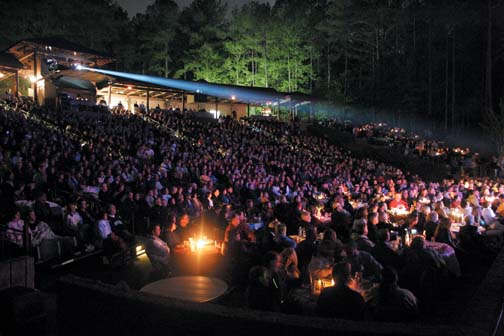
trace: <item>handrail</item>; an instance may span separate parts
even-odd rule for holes
[[[497,336],[497,332],[498,332],[501,326],[502,319],[504,314],[504,298],[502,298],[501,309],[500,308],[500,313],[495,326],[494,330],[492,334],[492,336]]]

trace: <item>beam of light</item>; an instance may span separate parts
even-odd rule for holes
[[[243,87],[230,87],[223,85],[207,83],[197,82],[153,76],[122,72],[99,69],[93,68],[89,68],[84,66],[78,65],[77,70],[86,70],[100,73],[116,77],[124,78],[169,88],[173,88],[181,90],[230,100],[235,100],[243,102],[258,102],[265,103],[269,101],[276,101],[285,99],[284,95],[275,92],[269,93],[263,93]]]

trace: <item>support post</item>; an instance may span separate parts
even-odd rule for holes
[[[248,102],[247,107],[247,117],[250,117],[250,102]]]
[[[150,110],[150,92],[151,91],[147,90],[146,95],[146,104],[147,112],[151,111]]]
[[[185,92],[183,92],[182,95],[182,111],[181,111],[182,113],[185,109]]]
[[[19,97],[19,70],[16,70],[15,77],[15,92],[16,98]]]
[[[38,98],[37,75],[37,51],[34,51],[33,56],[33,61],[34,65],[33,69],[34,71],[33,75],[35,79],[34,86],[34,101],[37,105],[38,103]]]

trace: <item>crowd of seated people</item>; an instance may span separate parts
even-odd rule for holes
[[[443,142],[433,138],[432,131],[428,130],[424,131],[425,136],[420,136],[419,134],[408,132],[403,128],[390,126],[385,123],[367,123],[355,125],[349,121],[343,121],[336,118],[319,122],[324,126],[338,130],[345,133],[350,133],[357,138],[367,138],[369,143],[385,145],[395,148],[407,158],[413,156],[417,158],[421,158],[448,166],[452,174],[462,174],[475,176],[479,176],[483,172],[494,177],[504,177],[504,158],[495,156],[482,156],[478,153],[472,152],[470,148],[450,147]]]
[[[152,110],[141,116],[129,113],[113,114],[83,114],[26,106],[27,115],[11,104],[3,104],[0,113],[0,169],[2,206],[15,215],[3,221],[17,233],[9,236],[12,244],[23,244],[18,234],[29,227],[32,232],[41,232],[36,240],[62,235],[74,235],[83,249],[103,248],[109,256],[118,251],[127,254],[137,234],[148,235],[146,251],[160,273],[169,274],[170,254],[186,240],[193,236],[202,220],[222,243],[222,252],[230,262],[230,281],[247,289],[250,307],[278,311],[292,311],[296,289],[310,287],[318,279],[332,279],[335,289],[325,288],[320,295],[317,311],[322,315],[356,319],[368,318],[387,319],[387,313],[396,302],[409,306],[404,313],[414,319],[418,307],[429,301],[425,284],[417,280],[428,274],[439,283],[458,274],[447,268],[447,262],[434,246],[488,259],[500,247],[486,245],[485,235],[502,237],[501,217],[504,213],[504,186],[499,179],[463,177],[457,180],[424,181],[418,176],[370,159],[359,159],[325,139],[307,134],[294,122],[224,118],[215,123],[172,111]],[[32,211],[24,222],[17,210],[20,201],[30,201]],[[54,219],[48,202],[60,205],[63,210],[58,222]],[[357,291],[363,283],[378,289],[376,295],[362,294]],[[450,226],[457,218],[461,225],[457,236]],[[348,309],[339,308],[331,303],[340,300],[348,303]],[[35,219],[45,222],[38,231],[31,228]],[[398,208],[406,214],[404,219],[393,218]]]

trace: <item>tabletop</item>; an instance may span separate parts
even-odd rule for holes
[[[181,276],[161,280],[148,284],[140,290],[142,292],[170,298],[174,298],[187,301],[203,303],[214,300],[222,296],[228,289],[228,285],[223,281],[219,279],[202,276]]]

